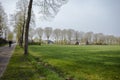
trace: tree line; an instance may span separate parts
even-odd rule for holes
[[[55,44],[75,44],[77,43],[90,45],[94,44],[95,45],[111,45],[120,44],[120,37],[116,37],[113,35],[106,35],[102,33],[100,33],[86,32],[86,33],[81,31],[77,31],[73,29],[62,29],[56,28],[58,29],[52,29],[52,27],[47,27],[43,29],[39,27],[39,28],[34,29],[32,28],[30,29],[29,36],[29,40],[34,41],[36,41],[42,43],[42,40],[46,40],[48,41],[50,40],[54,41]]]
[[[8,17],[4,9],[4,6],[3,8],[1,1],[0,4],[0,45],[5,44],[6,44],[8,40],[12,40],[13,36],[13,34],[9,28],[8,25]]]

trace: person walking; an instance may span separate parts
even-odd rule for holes
[[[12,41],[9,41],[9,47],[11,47]]]

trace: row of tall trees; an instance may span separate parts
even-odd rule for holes
[[[27,14],[28,4],[28,0],[19,0],[16,4],[16,12],[15,13],[11,15],[11,24],[14,28],[14,32],[16,33],[16,37],[17,41],[22,48],[23,46],[24,35],[26,22]]]
[[[7,34],[8,28],[7,23],[8,25],[7,21],[8,23],[7,15],[4,10],[4,9],[0,1],[0,38],[3,38],[4,35],[5,40],[7,38]]]
[[[8,18],[7,14],[6,14],[1,2],[0,3],[0,36],[1,40],[3,39],[7,41],[9,40],[13,40],[13,32],[8,28],[11,26],[8,26]],[[3,42],[1,42],[1,43],[2,43]]]
[[[25,36],[24,38],[25,31],[26,27],[25,29],[27,17],[28,2],[28,0],[19,0],[16,5],[16,12],[15,13],[11,15],[11,25],[15,26],[14,27],[14,32],[16,33],[16,37],[17,41],[21,47],[23,47],[23,43]],[[35,23],[35,16],[33,10],[32,12],[32,16],[31,20],[30,25],[34,27]]]
[[[14,30],[16,34],[17,38],[17,40],[20,46],[23,47],[23,41],[24,43],[24,54],[28,54],[28,36],[30,35],[32,39],[33,34],[29,34],[33,32],[33,28],[31,31],[31,28],[35,26],[31,25],[34,24],[34,14],[32,9],[33,3],[33,1],[34,1],[34,4],[39,7],[39,12],[42,17],[47,20],[47,19],[52,18],[57,14],[61,6],[65,4],[66,2],[67,4],[67,0],[38,0],[35,2],[34,0],[20,0],[17,3],[17,10],[15,14],[11,15],[12,18],[11,19],[12,26],[13,24],[15,28]],[[40,38],[40,35],[39,36]],[[49,36],[48,37],[49,39]]]
[[[120,37],[116,37],[112,35],[106,35],[102,33],[98,33],[88,32],[84,33],[86,32],[77,31],[72,29],[62,29],[64,30],[58,29],[54,29],[53,31],[52,27],[47,27],[43,29],[42,28],[38,28],[35,30],[31,29],[33,30],[32,32],[30,31],[31,34],[35,34],[33,35],[32,35],[31,39],[32,41],[34,37],[35,38],[36,35],[37,37],[41,43],[43,36],[46,37],[47,41],[49,41],[49,39],[54,40],[56,44],[76,44],[74,43],[79,42],[81,44],[100,44],[98,45],[107,44],[120,44]],[[44,39],[45,41],[45,38]]]

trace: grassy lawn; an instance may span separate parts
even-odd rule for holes
[[[3,76],[0,80],[66,80],[70,79],[73,80],[120,80],[120,46],[79,46],[71,45],[73,46],[63,45],[45,45],[41,46],[37,45],[31,45],[30,47],[29,45],[29,50],[30,54],[28,56],[24,56],[23,53],[23,49],[17,46],[11,59],[6,71],[5,72]]]
[[[34,67],[29,60],[30,56],[24,56],[23,53],[23,49],[17,46],[15,49],[13,56],[12,56],[10,61],[4,74],[0,80],[40,80],[39,77],[39,75]]]
[[[47,45],[39,46],[33,45],[28,47],[33,58],[34,58],[34,62],[38,71],[38,73],[48,78],[47,80],[62,80],[62,78],[73,78],[76,80],[120,80],[120,46],[73,46],[75,45],[71,46],[65,45],[67,46],[58,45]],[[46,69],[43,69],[44,68]]]

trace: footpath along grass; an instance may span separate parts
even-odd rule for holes
[[[37,77],[39,77],[39,75],[34,68],[28,59],[29,56],[24,56],[23,53],[23,49],[17,46],[15,49],[14,53],[13,54],[9,63],[5,72],[0,80],[41,80]]]
[[[74,46],[76,45],[70,46],[66,45],[62,46],[58,45],[44,45],[42,46],[32,45],[28,47],[32,56],[33,56],[35,65],[37,65],[36,69],[38,69],[39,73],[43,72],[44,73],[44,71],[41,70],[41,66],[42,64],[45,69],[45,67],[49,69],[48,70],[52,71],[50,72],[45,71],[47,72],[45,74],[49,75],[52,72],[52,73],[57,74],[55,75],[54,74],[53,80],[56,80],[58,79],[54,79],[54,77],[58,76],[56,77],[60,77],[59,76],[65,79],[67,78],[77,80],[120,80],[120,46],[107,46],[109,45],[101,46]],[[53,75],[49,76],[52,77]]]

